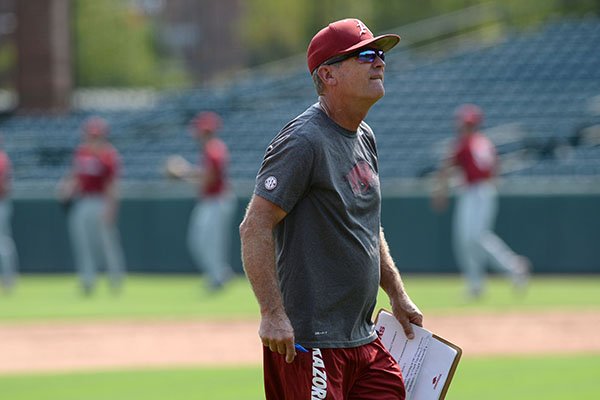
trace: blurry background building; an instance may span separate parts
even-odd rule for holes
[[[16,88],[19,109],[23,111],[39,110],[45,112],[67,112],[70,108],[71,97],[73,82],[71,51],[70,18],[70,2],[66,0],[50,0],[41,2],[31,1],[21,1],[15,2],[15,15],[12,19],[16,22],[16,49],[17,71]]]

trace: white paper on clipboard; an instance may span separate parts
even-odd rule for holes
[[[399,364],[403,374],[407,395],[406,400],[439,400],[444,399],[455,370],[462,354],[462,350],[457,346],[423,328],[413,325],[413,330],[416,338],[409,340],[406,336],[401,325],[392,314],[385,310],[379,310],[376,321],[376,329],[380,338],[390,353]]]

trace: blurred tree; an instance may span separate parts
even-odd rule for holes
[[[247,47],[250,65],[256,65],[305,51],[312,35],[333,20],[354,16],[360,16],[368,25],[371,6],[371,2],[365,1],[331,0],[289,0],[284,2],[277,0],[246,0],[246,12],[243,25],[240,31]]]
[[[309,18],[304,23],[304,30],[306,34],[305,41],[305,46],[307,46],[310,39],[314,34],[331,22],[341,19],[355,17],[361,19],[368,26],[373,28],[374,22],[372,16],[372,9],[379,1],[355,1],[333,0],[312,0],[303,2],[308,12],[307,17]]]
[[[580,14],[583,13],[593,12],[597,15],[600,15],[600,0],[560,0],[559,5],[561,13],[568,14],[575,12]]]
[[[582,14],[600,11],[600,0],[507,0],[494,2],[487,0],[427,0],[413,1],[379,0],[246,0],[242,3],[241,22],[234,27],[228,26],[222,27],[238,34],[245,47],[247,66],[254,66],[305,52],[312,35],[333,20],[349,17],[359,17],[376,33],[393,30],[407,24],[481,3],[494,3],[505,10],[510,25],[521,27],[530,26],[544,21],[556,14]],[[161,19],[159,10],[152,20],[135,6],[136,0],[72,0],[74,7],[74,37],[76,86],[172,86],[186,82],[189,77],[183,70],[183,63],[166,56],[167,50],[158,45],[154,35],[155,23]],[[1,56],[10,59],[10,52]]]
[[[520,27],[530,26],[541,22],[556,14],[571,14],[582,15],[586,13],[600,11],[600,0],[506,0],[502,1],[476,0],[430,0],[410,1],[384,0],[288,0],[284,2],[276,0],[246,0],[247,11],[244,26],[241,31],[246,41],[246,45],[250,51],[252,66],[261,63],[304,52],[312,35],[333,20],[349,17],[357,17],[364,21],[376,34],[421,20],[455,11],[478,4],[493,3],[504,10],[510,23]]]
[[[5,89],[8,87],[12,86],[13,74],[14,76],[13,67],[16,61],[16,52],[15,43],[6,41],[8,42],[0,42],[0,88]]]
[[[15,32],[16,34],[17,21],[15,13],[15,5],[13,0],[0,0],[0,90],[13,89],[14,85],[17,54]],[[2,100],[0,97],[0,107],[7,105],[1,104]]]
[[[247,49],[248,61],[250,65],[255,65],[296,53],[303,46],[305,38],[302,24],[307,18],[307,13],[302,1],[291,0],[285,2],[277,0],[248,0],[245,5],[246,9],[240,32]]]
[[[418,2],[381,1],[377,7],[373,10],[375,22],[381,27],[390,28],[396,27],[427,18],[442,12],[440,5],[444,3],[456,3],[456,1],[444,1],[422,0]],[[462,8],[461,6],[455,5],[456,8]]]
[[[158,58],[154,47],[152,30],[149,21],[139,14],[124,1],[118,0],[74,0],[74,37],[75,73],[76,85],[85,87],[102,86],[156,86],[161,83],[161,79]]]

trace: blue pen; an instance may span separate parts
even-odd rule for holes
[[[299,344],[295,344],[294,346],[296,350],[300,351],[301,352],[308,353],[309,351],[301,345]]]

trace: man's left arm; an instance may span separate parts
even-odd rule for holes
[[[118,153],[114,152],[105,160],[109,172],[106,177],[107,181],[104,191],[104,221],[108,224],[116,224],[119,205],[119,176],[121,161]]]
[[[113,178],[107,185],[105,189],[104,199],[105,201],[104,217],[104,221],[108,224],[115,224],[117,217],[119,205],[119,192],[117,183],[116,178]]]
[[[423,316],[419,308],[415,305],[406,292],[399,272],[391,256],[387,242],[382,228],[380,231],[380,267],[381,273],[380,284],[381,288],[385,291],[389,298],[393,314],[403,327],[407,337],[412,339],[414,336],[410,322],[422,327],[423,323]]]

